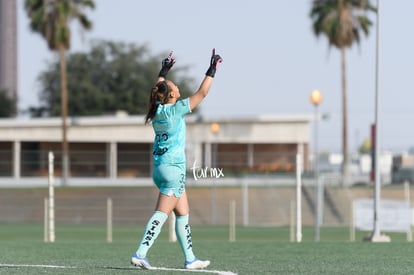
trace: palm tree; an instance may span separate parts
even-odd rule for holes
[[[79,21],[80,25],[83,29],[90,29],[92,24],[84,12],[85,7],[93,9],[95,5],[93,0],[25,0],[25,9],[27,14],[30,19],[30,24],[31,30],[40,34],[46,41],[50,50],[54,51],[58,51],[60,60],[61,101],[62,131],[62,173],[63,184],[66,184],[69,171],[69,147],[67,139],[67,99],[68,95],[67,86],[66,63],[65,53],[70,47],[70,28],[69,24],[72,19]]]
[[[341,77],[342,99],[342,152],[343,156],[342,171],[344,184],[348,179],[349,173],[348,162],[349,162],[348,149],[347,100],[346,73],[346,48],[351,47],[354,42],[360,43],[361,31],[367,36],[372,23],[367,16],[368,11],[376,12],[376,8],[370,4],[369,0],[314,0],[312,4],[310,15],[313,22],[313,30],[316,36],[323,34],[327,37],[330,46],[334,46],[340,50],[341,54]]]

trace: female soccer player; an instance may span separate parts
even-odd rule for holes
[[[187,195],[185,190],[186,164],[185,150],[186,128],[184,117],[200,104],[207,95],[210,89],[217,69],[223,59],[213,51],[209,67],[199,88],[194,94],[187,98],[180,99],[179,88],[171,81],[165,79],[175,62],[171,54],[163,60],[156,84],[152,89],[149,99],[149,106],[145,123],[152,123],[155,135],[153,147],[153,158],[154,162],[153,173],[153,179],[159,190],[159,194],[155,211],[148,222],[137,250],[132,256],[131,264],[143,269],[152,269],[146,256],[148,251],[158,236],[163,225],[173,210],[176,216],[176,222],[175,226],[177,238],[185,257],[184,267],[188,269],[197,269],[206,268],[211,262],[197,259],[193,252],[191,234],[189,223],[189,207]]]

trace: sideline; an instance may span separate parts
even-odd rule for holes
[[[175,271],[188,272],[193,272],[206,273],[224,275],[237,275],[237,273],[234,273],[230,271],[209,270],[207,269],[188,269],[170,268],[158,267],[154,267],[155,270]]]
[[[49,265],[45,265],[27,264],[4,264],[0,263],[0,267],[11,268],[26,267],[30,267],[47,268],[52,268],[69,269],[75,269],[79,267],[67,266]]]
[[[52,265],[30,264],[6,264],[0,263],[0,268],[17,268],[22,267],[41,268],[45,268],[68,269],[78,269],[89,268],[87,267],[66,266],[62,265]],[[150,270],[176,271],[185,272],[194,272],[214,274],[223,275],[237,275],[237,273],[234,273],[230,271],[209,270],[207,269],[197,269],[195,270],[175,268],[159,267],[154,267]],[[126,270],[135,270],[139,268],[133,267],[112,267],[108,266],[106,267],[95,267],[95,268],[111,269]],[[94,268],[94,267],[89,267],[92,268]]]

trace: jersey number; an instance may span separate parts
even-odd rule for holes
[[[165,141],[164,142],[168,140],[168,134],[164,133],[162,134],[158,134],[155,136],[156,146],[156,147],[153,152],[153,155],[162,155],[169,150],[168,149],[167,147],[160,147],[160,142],[163,141]]]

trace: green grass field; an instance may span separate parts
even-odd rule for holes
[[[236,233],[236,242],[228,242],[228,227],[192,227],[195,254],[200,258],[212,260],[209,269],[200,272],[179,270],[183,265],[183,259],[178,244],[168,242],[168,230],[166,226],[148,255],[152,265],[165,268],[165,270],[142,271],[132,267],[129,263],[130,256],[135,251],[137,242],[141,236],[142,228],[114,225],[113,243],[107,243],[105,225],[56,225],[56,243],[43,243],[43,226],[39,224],[0,224],[0,274],[189,274],[231,274],[379,274],[414,274],[414,244],[406,241],[404,234],[390,234],[392,243],[372,243],[361,241],[368,232],[357,232],[355,243],[349,241],[349,228],[321,228],[321,242],[313,242],[313,228],[304,228],[304,241],[300,243],[289,242],[289,228],[285,227],[277,228],[273,227],[253,228],[238,227]]]

